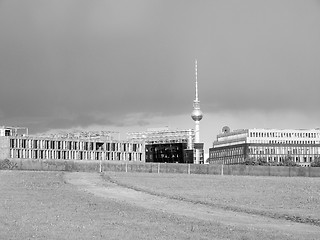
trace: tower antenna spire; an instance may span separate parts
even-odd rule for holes
[[[196,82],[195,83],[196,87],[195,92],[196,90],[195,95],[195,101],[199,101],[198,98],[198,86],[197,71],[197,59],[195,59],[195,80]]]

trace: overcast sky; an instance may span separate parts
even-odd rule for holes
[[[195,127],[191,115],[194,96],[194,60],[198,59],[199,96],[204,117],[200,125],[201,137],[207,151],[223,126],[228,125],[231,129],[248,128],[320,128],[320,0],[241,0],[158,0],[89,0],[27,0],[0,0],[0,125],[28,126],[31,134],[64,129],[99,129],[120,131],[125,139],[124,133],[168,126],[172,129],[187,129]]]

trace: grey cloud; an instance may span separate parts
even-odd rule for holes
[[[49,129],[53,128],[63,128],[82,127],[87,127],[93,124],[104,125],[114,125],[114,123],[112,121],[104,119],[96,119],[95,117],[87,115],[79,115],[74,118],[69,119],[63,118],[55,118],[49,121],[46,127]]]
[[[85,129],[93,125],[103,127],[119,127],[142,126],[148,126],[149,122],[142,116],[136,115],[134,119],[131,117],[126,116],[122,116],[116,119],[109,119],[105,116],[97,117],[93,115],[87,115],[82,114],[75,116],[69,116],[68,118],[60,117],[53,117],[49,119],[43,119],[38,122],[35,122],[29,119],[29,121],[26,119],[24,126],[30,128],[33,133],[39,133],[57,129],[61,130],[62,129],[71,129],[76,128]]]
[[[165,117],[191,113],[194,94],[194,59],[198,57],[199,83],[201,106],[205,112],[244,110],[270,111],[285,109],[291,109],[307,114],[317,108],[320,97],[318,93],[320,74],[318,64],[320,60],[320,31],[317,24],[320,20],[319,5],[313,2],[303,3],[296,1],[277,1],[259,2],[247,0],[245,4],[237,1],[223,1],[219,2],[205,1],[198,2],[192,1],[175,1],[137,1],[135,5],[130,1],[56,1],[52,2],[30,1],[22,3],[18,1],[1,1],[0,6],[0,30],[2,34],[0,41],[0,122],[18,122],[27,119],[35,119],[37,129],[83,127],[95,124],[117,126],[144,126],[149,124],[146,118],[126,119],[128,115],[137,113],[154,114],[161,112]]]

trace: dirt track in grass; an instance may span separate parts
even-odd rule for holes
[[[318,239],[320,232],[320,227],[277,219],[244,213],[226,210],[202,204],[195,204],[190,202],[172,199],[164,197],[153,195],[140,191],[123,187],[111,182],[104,182],[98,174],[78,173],[71,173],[66,175],[67,182],[74,184],[82,189],[104,198],[108,199],[112,199],[136,206],[148,209],[200,220],[213,222],[236,229],[243,229],[254,232],[257,231],[283,234],[286,236],[292,236],[289,238],[306,239]]]
[[[104,177],[118,185],[159,196],[164,196],[168,198],[181,200],[194,203],[198,203],[237,212],[242,212],[275,218],[316,225],[320,227],[320,178],[290,177],[291,178],[281,177],[234,176],[204,175],[168,174],[133,173],[115,172],[105,172]]]

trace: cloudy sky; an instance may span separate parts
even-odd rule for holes
[[[27,126],[32,133],[73,129],[120,130],[122,138],[126,137],[125,133],[167,126],[173,129],[192,129],[194,124],[190,116],[194,97],[194,60],[198,59],[199,96],[204,117],[201,123],[201,137],[207,151],[223,126],[228,125],[231,129],[248,128],[320,128],[320,0],[314,0],[245,0],[241,1],[235,0],[81,0],[0,0],[0,125]]]

